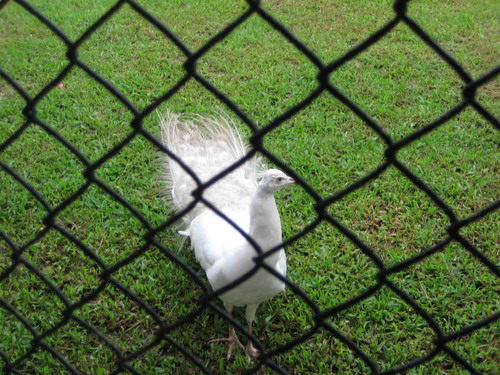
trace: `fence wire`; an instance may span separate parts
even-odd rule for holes
[[[406,269],[441,250],[451,242],[457,243],[488,268],[497,279],[500,275],[497,265],[460,233],[463,228],[498,209],[500,200],[464,219],[458,219],[457,215],[425,182],[410,171],[398,158],[399,151],[426,134],[435,130],[467,108],[472,108],[498,131],[499,121],[476,100],[477,89],[494,79],[500,71],[499,66],[475,81],[458,62],[434,41],[407,13],[408,0],[396,0],[393,5],[393,18],[365,40],[331,63],[326,64],[260,5],[259,1],[248,0],[248,8],[197,51],[191,51],[180,38],[133,0],[119,1],[105,13],[74,42],[32,5],[28,1],[12,0],[34,16],[66,45],[68,64],[57,77],[33,97],[4,70],[0,69],[0,75],[26,102],[22,113],[27,121],[0,146],[2,153],[20,137],[30,124],[35,124],[63,145],[85,165],[85,184],[59,205],[54,207],[12,167],[2,161],[1,168],[33,196],[45,209],[44,228],[20,246],[1,230],[0,237],[11,250],[11,263],[0,275],[0,282],[9,279],[21,264],[39,278],[66,307],[58,324],[41,333],[5,299],[0,298],[0,306],[29,331],[32,336],[29,351],[16,358],[10,358],[4,347],[0,346],[2,369],[5,374],[19,374],[23,364],[40,351],[46,351],[70,373],[78,374],[82,372],[44,340],[72,322],[77,322],[115,354],[114,373],[141,373],[132,365],[141,355],[166,341],[203,373],[210,374],[210,370],[198,356],[171,338],[169,333],[181,327],[207,308],[213,310],[237,326],[238,330],[245,331],[244,327],[229,316],[216,302],[218,295],[247,278],[263,266],[283,280],[291,291],[308,305],[314,315],[314,325],[302,335],[281,346],[268,351],[251,334],[246,334],[262,352],[247,373],[254,373],[265,366],[280,374],[289,373],[273,361],[273,357],[299,345],[320,330],[325,330],[352,350],[370,369],[372,374],[400,373],[430,360],[440,353],[446,353],[463,369],[473,374],[480,373],[477,369],[449,345],[450,341],[469,336],[473,332],[498,320],[500,311],[448,335],[423,307],[403,290],[389,280],[388,276]],[[211,291],[193,269],[171,250],[164,247],[157,239],[158,233],[172,225],[193,206],[172,217],[160,227],[154,227],[130,204],[108,185],[96,177],[96,170],[120,152],[135,137],[142,136],[164,152],[168,152],[155,137],[143,128],[143,120],[182,88],[188,81],[194,79],[213,94],[254,131],[250,140],[254,151],[261,153],[296,179],[315,201],[316,219],[300,232],[285,241],[284,246],[291,244],[322,223],[328,223],[336,228],[369,258],[378,269],[375,284],[350,300],[331,308],[322,310],[296,285],[278,274],[262,260],[276,249],[256,257],[256,267],[249,273],[217,293]],[[329,81],[329,75],[374,44],[400,23],[404,23],[444,61],[463,81],[463,100],[448,112],[397,142],[386,133],[383,128]],[[250,118],[216,87],[203,77],[197,69],[198,60],[253,15],[257,15],[302,52],[318,69],[317,86],[306,98],[279,116],[265,127],[258,128]],[[305,108],[326,91],[345,105],[385,142],[385,161],[374,170],[346,188],[324,199],[309,184],[263,146],[263,140],[266,135]],[[449,219],[446,239],[399,263],[387,267],[373,249],[365,243],[352,231],[327,212],[327,208],[377,177],[390,166],[397,168],[402,174],[433,201]],[[144,110],[140,111],[112,85],[79,59],[78,51],[81,45],[126,3],[179,48],[185,56],[185,74],[179,81]],[[74,146],[37,116],[37,105],[72,69],[81,69],[118,99],[134,116],[131,122],[134,132],[94,163],[85,158]],[[433,349],[424,355],[409,362],[387,370],[380,370],[374,360],[362,351],[359,346],[331,324],[328,319],[375,294],[383,287],[387,287],[416,312],[434,332]],[[57,222],[58,215],[93,185],[98,185],[147,227],[146,244],[112,267],[108,267],[95,252],[67,229]],[[187,273],[193,281],[206,291],[195,309],[171,324],[167,324],[151,307],[129,288],[113,277],[115,273],[145,253],[151,247],[155,247]],[[81,249],[83,253],[101,268],[101,284],[97,289],[77,302],[72,303],[57,286],[23,255],[28,248],[42,239],[50,231],[57,231]],[[96,299],[108,285],[113,285],[137,304],[158,324],[154,339],[134,352],[126,354],[104,334],[76,314],[83,306]],[[201,185],[194,194],[195,199],[210,205],[203,197],[203,191],[237,166],[232,166],[215,179]],[[0,10],[10,1],[5,0],[0,3]]]

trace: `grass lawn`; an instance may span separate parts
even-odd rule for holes
[[[9,144],[1,149],[0,190],[0,361],[0,368],[21,359],[15,368],[19,374],[51,374],[68,372],[61,359],[85,374],[107,374],[116,369],[116,360],[155,342],[158,327],[173,324],[195,309],[204,292],[181,267],[165,255],[168,248],[206,281],[187,244],[181,245],[175,226],[156,234],[158,246],[145,242],[148,227],[158,227],[174,214],[165,201],[157,146],[132,128],[133,112],[82,68],[76,66],[36,103],[36,116],[42,123],[26,122],[23,112],[27,101],[5,80],[0,80],[0,144]],[[329,82],[355,103],[397,142],[457,106],[462,100],[460,76],[402,22],[378,42],[330,74]],[[197,60],[197,72],[240,108],[259,128],[267,125],[318,87],[318,68],[266,21],[254,14]],[[385,162],[385,140],[326,90],[307,107],[266,135],[263,146],[286,164],[324,199],[346,188]],[[470,106],[444,124],[399,150],[397,158],[441,198],[461,221],[496,201],[500,179],[499,132]],[[416,255],[447,238],[448,215],[392,164],[380,176],[327,207],[327,212],[360,238],[389,267]],[[185,53],[126,3],[78,47],[79,60],[122,94],[139,111],[143,111],[185,76]],[[451,334],[498,312],[500,283],[496,275],[455,240],[441,250],[387,277],[394,285],[407,293],[432,317],[444,334]],[[382,371],[404,364],[433,351],[436,333],[427,321],[389,287],[384,285],[371,296],[327,318],[328,324],[353,342]],[[369,256],[328,221],[323,222],[287,247],[289,277],[322,311],[347,301],[377,284],[378,268]],[[392,1],[318,0],[262,0],[262,7],[327,64],[356,46],[394,17]],[[499,3],[494,0],[411,0],[407,13],[475,79],[492,70],[499,59]],[[0,67],[33,99],[68,66],[67,47],[59,37],[15,1],[0,2]],[[240,350],[226,363],[226,346],[208,340],[227,334],[227,321],[208,307],[133,360],[123,373],[198,374],[203,372],[167,340],[174,340],[214,374],[239,374],[255,365]],[[137,1],[194,52],[249,8],[245,1],[145,0]],[[289,374],[369,374],[371,367],[324,326],[289,350],[270,358]],[[270,351],[308,332],[315,325],[314,312],[291,288],[258,308],[254,333],[264,347]],[[74,42],[117,1],[31,0],[32,5]],[[191,78],[174,94],[143,119],[143,130],[158,137],[158,111],[206,113],[223,108],[249,137],[252,130],[197,80]],[[499,321],[448,342],[448,346],[478,372],[499,374]],[[302,185],[277,193],[285,239],[297,234],[317,218],[315,201]],[[500,216],[498,209],[461,229],[460,234],[496,265],[499,261]],[[410,369],[407,374],[468,374],[467,369],[442,350],[428,361]],[[476,100],[494,116],[500,114],[500,82],[497,78],[478,88]],[[65,204],[49,231],[44,224],[48,209],[8,171],[13,171],[36,190],[50,208]],[[94,173],[97,182],[86,185],[86,162],[100,164]],[[38,350],[31,353],[33,334],[49,331]],[[23,247],[22,261],[11,272],[13,248]],[[129,136],[132,140],[109,159],[104,156]],[[77,306],[65,326],[57,326],[73,305]],[[109,283],[100,278],[104,267],[113,271]],[[111,191],[120,195],[140,216],[115,199]],[[71,152],[52,131],[80,151]],[[263,365],[258,374],[280,373]],[[49,289],[48,283],[58,287],[60,296]],[[30,327],[21,323],[16,314],[30,322]],[[244,322],[240,308],[234,316]]]

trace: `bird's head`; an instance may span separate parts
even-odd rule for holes
[[[276,169],[269,169],[262,174],[258,185],[258,189],[272,194],[277,191],[288,185],[295,183],[294,179],[288,176],[281,171]]]

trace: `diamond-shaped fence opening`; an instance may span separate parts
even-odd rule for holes
[[[413,368],[446,373],[496,373],[498,369],[498,206],[498,121],[495,115],[496,80],[500,67],[487,67],[479,55],[463,64],[464,47],[452,45],[440,27],[435,41],[427,30],[432,24],[417,2],[398,0],[361,8],[340,2],[336,19],[331,4],[249,0],[238,4],[206,6],[183,0],[173,5],[130,0],[88,5],[5,0],[0,2],[0,32],[7,42],[0,42],[0,142],[0,367],[5,374],[44,373],[239,373],[316,374],[339,373],[399,374]],[[179,253],[174,233],[181,217],[164,204],[158,172],[158,155],[167,151],[155,135],[158,114],[167,109],[212,109],[223,107],[241,124],[254,149],[270,163],[287,171],[297,180],[296,201],[288,197],[283,201],[285,244],[289,249],[288,291],[263,308],[252,334],[219,304],[190,251]],[[261,350],[252,363],[239,354],[229,362],[223,360],[222,346],[208,342],[222,333],[229,321]],[[456,10],[452,16],[478,34],[478,25]],[[302,5],[304,13],[301,24],[295,15]],[[452,27],[462,44],[464,34]],[[475,6],[490,14],[487,4]],[[482,41],[493,25],[476,39]],[[487,59],[493,53],[482,46]]]

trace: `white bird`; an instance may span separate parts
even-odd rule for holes
[[[203,197],[230,219],[256,242],[263,253],[282,244],[281,223],[273,193],[295,181],[275,168],[260,173],[260,162],[253,158],[203,191]],[[245,156],[247,148],[235,126],[226,116],[214,117],[182,116],[168,112],[160,123],[163,144],[183,161],[198,177],[204,183]],[[212,289],[216,290],[227,285],[255,267],[254,257],[259,253],[252,244],[224,219],[202,203],[198,203],[184,218],[187,229],[179,232],[190,237],[196,258],[204,270]],[[248,279],[220,295],[228,314],[232,313],[234,306],[246,306],[245,316],[250,334],[258,305],[284,290],[286,284],[263,268],[261,268]],[[173,204],[177,210],[183,209],[193,201],[192,193],[197,187],[196,181],[173,159],[166,157],[166,177]],[[265,262],[281,275],[286,276],[286,256],[282,248],[265,258]],[[234,327],[230,324],[228,338],[211,340],[211,342],[224,341],[228,343],[227,359],[230,359],[234,345],[244,349],[236,334]],[[249,339],[245,352],[250,357],[256,357],[259,353]]]

